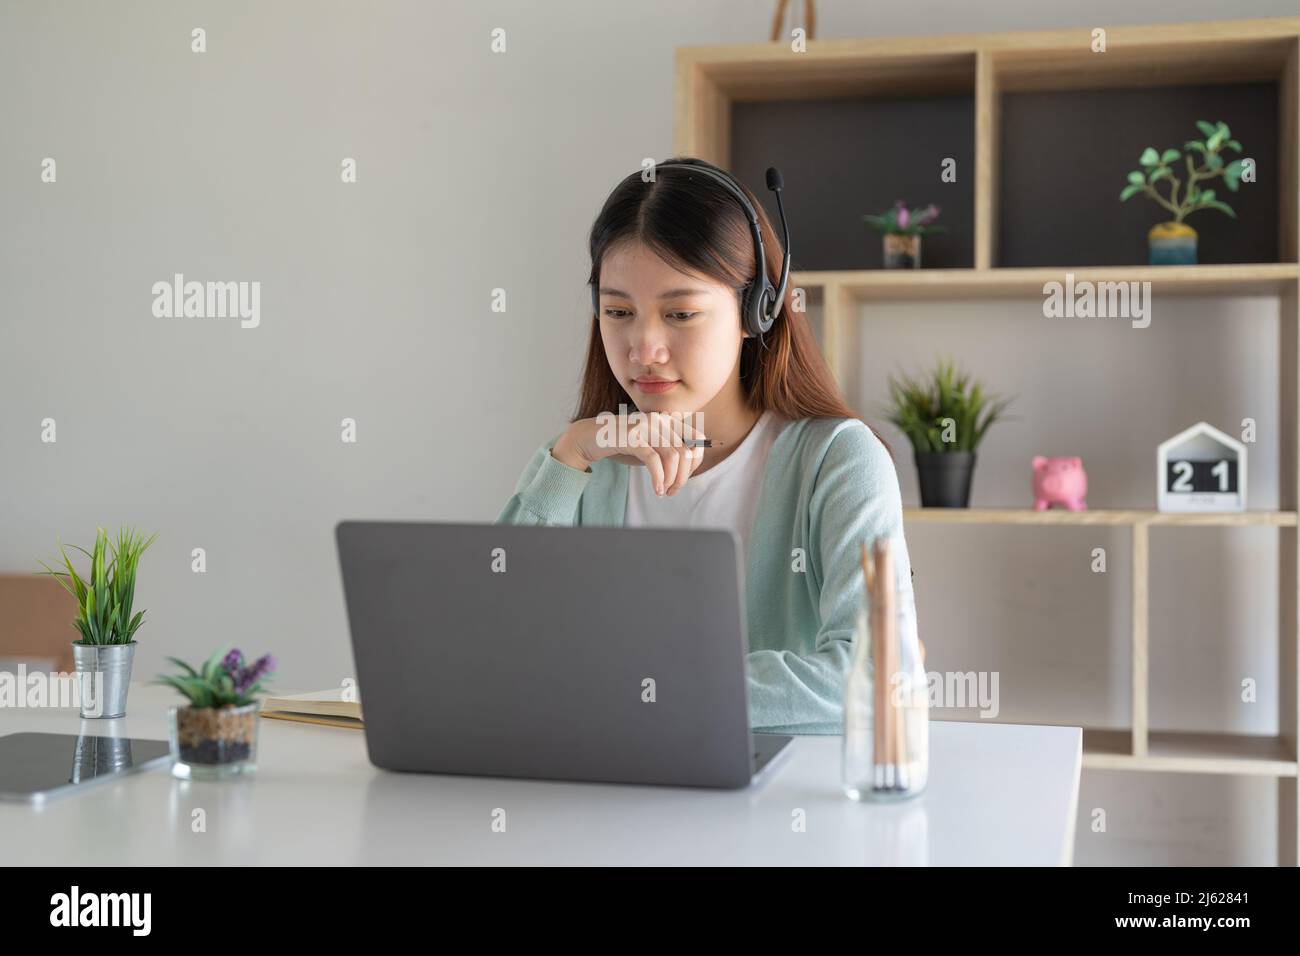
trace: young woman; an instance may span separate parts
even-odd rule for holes
[[[881,536],[891,537],[901,598],[915,612],[898,483],[890,449],[841,399],[804,314],[791,309],[792,291],[781,288],[779,313],[766,333],[747,328],[741,312],[747,290],[764,268],[776,288],[785,254],[760,203],[725,172],[700,160],[676,158],[657,165],[652,182],[634,172],[616,186],[589,233],[594,315],[578,407],[567,429],[536,449],[497,523],[732,528],[743,542],[748,643],[747,678],[751,726],[757,731],[795,733],[841,733],[843,687],[862,598],[861,544]],[[765,261],[760,263],[747,209],[719,177],[742,190],[760,226]],[[708,437],[712,448],[683,447],[680,438]],[[623,416],[625,428],[609,428],[610,415]]]

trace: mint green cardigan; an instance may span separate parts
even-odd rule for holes
[[[889,452],[873,432],[857,419],[802,419],[789,422],[774,442],[766,463],[747,556],[744,599],[747,605],[747,686],[750,723],[755,731],[803,734],[841,734],[844,679],[850,665],[853,635],[863,600],[861,543],[884,535],[892,538],[901,598],[915,607],[897,474]],[[558,435],[534,452],[497,524],[623,526],[630,466],[605,459],[596,462],[584,473],[550,456]]]

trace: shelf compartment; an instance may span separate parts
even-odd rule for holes
[[[1192,217],[1188,223],[1199,231],[1198,258],[1205,263],[1271,263],[1280,261],[1279,185],[1287,171],[1279,163],[1279,86],[1277,74],[1266,82],[1062,91],[999,92],[997,107],[996,230],[992,265],[1015,267],[1055,266],[1061,264],[1141,264],[1147,261],[1147,232],[1153,224],[1173,218],[1168,210],[1141,196],[1122,203],[1118,196],[1144,147],[1180,149],[1186,140],[1201,137],[1194,122],[1224,120],[1244,146],[1243,155],[1257,162],[1257,180],[1232,193],[1221,181],[1206,183],[1236,210],[1237,219],[1211,210]],[[1044,152],[1043,143],[1077,144]],[[1187,177],[1180,165],[1174,172],[1181,180]]]
[[[762,201],[772,222],[780,222],[772,193],[764,187],[767,166],[781,168],[785,184],[785,203],[792,217],[794,264],[801,269],[882,269],[882,238],[861,217],[890,209],[899,198],[912,207],[936,203],[945,232],[922,238],[921,262],[936,268],[972,268],[975,264],[974,188],[975,143],[975,104],[971,94],[919,97],[864,97],[806,102],[771,101],[734,103],[729,110],[727,167]],[[944,160],[955,160],[956,182],[941,181]]]
[[[1297,760],[1281,737],[1194,732],[1150,731],[1148,737],[1148,753],[1144,756],[1133,755],[1131,730],[1085,729],[1083,767],[1087,769],[1250,775],[1274,777],[1297,777]]]

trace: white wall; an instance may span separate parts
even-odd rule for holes
[[[24,572],[54,554],[56,538],[88,545],[96,524],[129,523],[161,535],[142,567],[140,677],[158,671],[164,655],[196,657],[225,642],[282,659],[280,686],[333,686],[352,672],[332,535],[340,517],[492,520],[529,454],[572,408],[585,334],[586,231],[613,183],[648,157],[672,153],[672,50],[679,45],[765,40],[773,3],[8,2],[0,9],[0,571]],[[1196,418],[1274,420],[1276,309],[1251,301],[1197,303],[1140,333],[1100,326],[1069,330],[1029,321],[1023,304],[899,306],[874,312],[852,402],[883,400],[883,373],[932,357],[937,340],[996,386],[1019,392],[1022,421],[988,439],[976,479],[976,504],[1024,504],[1028,455],[1084,455],[1098,502],[1140,502],[1149,489],[1155,443]],[[1125,720],[1127,593],[1121,531],[909,529],[931,656],[950,669],[1002,669],[1003,718],[1096,724]],[[1271,683],[1276,543],[1267,531],[1158,531],[1152,546],[1156,604],[1171,615],[1153,636],[1153,720],[1268,734],[1273,708],[1243,709],[1228,698],[1240,673]],[[1262,782],[1086,774],[1080,808],[1111,807],[1109,836],[1080,829],[1078,861],[1272,862],[1272,785]],[[819,4],[819,38],[1166,22],[1223,17],[1216,1]],[[230,320],[154,319],[151,284],[176,272],[198,279],[262,282],[262,319],[256,330]],[[1250,468],[1255,506],[1276,504],[1276,439],[1265,435]],[[1103,536],[1113,555],[1106,581],[1082,573],[1080,551]],[[1238,4],[1242,17],[1300,14],[1300,0]],[[1209,370],[1213,388],[1197,397],[1182,377],[1187,367]],[[1198,598],[1218,570],[1228,573],[1222,605]],[[360,183],[338,182],[342,157],[356,157]],[[916,502],[904,442],[899,470],[908,502]],[[490,54],[489,31],[507,29],[509,53]],[[359,443],[341,444],[338,422],[359,421]],[[42,157],[59,163],[57,185],[38,181]],[[208,53],[190,53],[190,29],[207,29]],[[190,549],[207,549],[207,574],[190,573]],[[494,287],[508,289],[509,312],[489,311]],[[57,444],[40,442],[40,420],[57,419]],[[1198,595],[1187,611],[1160,603],[1173,594]],[[1166,794],[1174,813],[1152,808],[1150,793]]]

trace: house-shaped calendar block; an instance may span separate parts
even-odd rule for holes
[[[1247,453],[1243,444],[1205,422],[1200,422],[1160,444],[1157,454],[1157,492],[1158,510],[1162,512],[1194,512],[1245,511],[1246,505]]]

